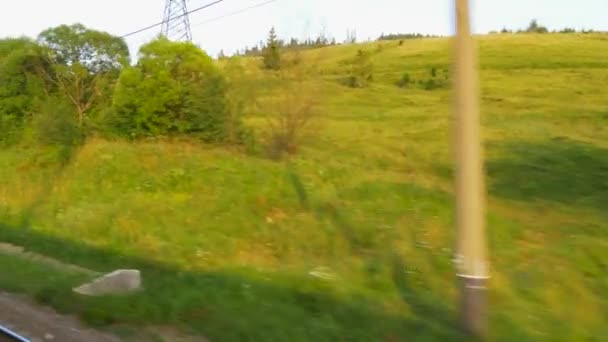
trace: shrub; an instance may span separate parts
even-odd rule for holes
[[[196,136],[205,141],[223,141],[227,138],[226,89],[226,82],[210,57],[193,44],[172,42],[163,37],[140,48],[140,60],[137,65],[123,70],[114,96],[112,125],[118,134],[135,138],[146,136],[176,135],[185,134]]]
[[[347,79],[346,83],[349,87],[356,88],[363,88],[368,86],[373,79],[373,65],[370,53],[362,50],[359,50],[356,56],[351,65],[350,75]]]
[[[37,76],[35,69],[46,67],[37,45],[33,42],[25,39],[9,39],[0,41],[0,145],[16,143],[20,138],[26,125],[29,121],[35,100],[43,95],[42,87],[44,83]]]
[[[251,110],[256,103],[257,93],[256,83],[258,79],[256,75],[252,75],[252,71],[245,68],[242,63],[240,57],[231,57],[226,63],[223,70],[226,78],[226,137],[228,142],[235,144],[241,144],[245,145],[246,149],[251,152],[255,147],[255,138],[252,130],[248,129],[243,126],[242,119],[247,111]]]
[[[32,127],[34,136],[38,142],[46,145],[73,146],[79,145],[83,140],[83,134],[76,119],[72,106],[64,100],[53,97],[49,97],[39,105],[39,112],[34,115]]]
[[[434,79],[430,78],[432,79],[428,79],[424,82],[423,86],[425,90],[433,90],[439,88],[439,84]]]
[[[408,73],[403,74],[401,78],[396,82],[396,85],[401,88],[407,88],[411,86],[426,90],[428,91],[437,89],[446,88],[449,84],[449,70],[446,68],[440,69],[436,67],[432,67],[429,71],[429,77],[425,79],[424,77],[419,79],[415,79],[411,77]]]
[[[297,64],[290,64],[289,68],[281,69],[280,80],[283,90],[278,98],[275,98],[269,106],[270,116],[267,121],[269,128],[266,145],[269,156],[274,159],[279,159],[286,155],[291,155],[297,153],[302,140],[307,133],[312,120],[317,116],[317,110],[320,99],[319,87],[309,77],[311,69],[316,63],[307,63],[305,61]]]
[[[423,89],[430,91],[431,90],[439,89],[447,87],[449,83],[449,72],[447,68],[442,69],[444,75],[441,78],[439,74],[438,68],[432,67],[429,72],[430,78],[424,81],[422,84]]]
[[[53,158],[60,162],[65,163],[70,159],[75,149],[84,142],[85,135],[76,118],[75,110],[71,104],[61,98],[55,97],[48,97],[38,105],[38,111],[34,116],[32,122],[32,137],[36,143],[52,147],[55,152],[55,156]]]
[[[401,88],[407,88],[410,84],[412,81],[411,77],[410,77],[409,73],[405,73],[397,83],[397,87],[398,86]]]

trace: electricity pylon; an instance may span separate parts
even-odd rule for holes
[[[166,4],[164,12],[161,34],[171,40],[176,41],[192,41],[192,36],[191,29],[188,15],[187,0],[166,0]]]

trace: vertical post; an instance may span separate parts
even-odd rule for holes
[[[485,220],[483,171],[478,96],[478,82],[476,49],[471,35],[469,1],[465,0],[456,0],[455,74],[455,105],[454,109],[456,164],[455,184],[456,188],[457,254],[456,258],[461,291],[460,316],[463,327],[468,333],[476,337],[483,338],[486,332],[486,284],[489,277],[484,226]]]

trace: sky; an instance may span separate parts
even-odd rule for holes
[[[453,30],[453,0],[280,0],[231,16],[214,19],[269,0],[225,0],[219,4],[191,15],[190,19],[195,43],[212,55],[222,50],[228,54],[266,39],[270,26],[275,26],[280,38],[298,38],[315,37],[323,30],[340,42],[345,39],[348,30],[356,30],[359,40],[375,39],[382,33],[406,33],[417,32],[426,34],[449,35]],[[0,12],[0,37],[30,36],[35,37],[44,29],[62,24],[81,23],[91,28],[108,32],[120,36],[161,21],[165,0],[20,0],[5,2]],[[472,0],[473,28],[476,33],[485,33],[505,27],[513,29],[525,28],[532,18],[551,29],[569,27],[608,31],[608,0]],[[139,46],[154,38],[160,31],[158,27],[126,39],[134,54]],[[191,10],[214,0],[187,0]]]

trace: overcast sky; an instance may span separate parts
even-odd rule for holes
[[[432,34],[450,34],[453,24],[451,12],[454,0],[277,0],[270,4],[250,10],[240,14],[205,23],[210,20],[268,0],[226,0],[220,4],[194,14],[190,17],[195,42],[214,56],[221,48],[228,53],[264,39],[270,27],[274,24],[281,38],[316,36],[324,28],[340,42],[344,39],[348,29],[356,29],[359,40],[375,38],[383,32],[416,32]],[[25,35],[33,37],[48,27],[79,22],[89,27],[120,35],[128,33],[145,26],[161,21],[165,0],[20,0],[16,1],[4,1],[0,16],[0,37]],[[483,33],[503,28],[524,28],[533,17],[551,29],[564,27],[589,28],[608,31],[608,0],[473,0],[475,32]],[[159,33],[159,27],[127,39],[132,50],[136,51],[139,45],[149,40]],[[198,7],[214,0],[188,0],[190,9]]]

